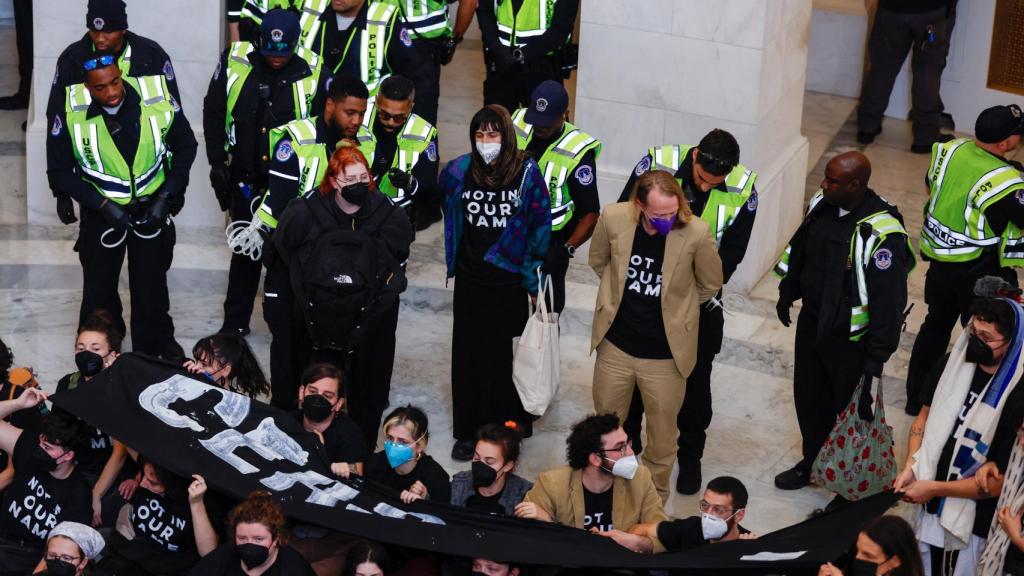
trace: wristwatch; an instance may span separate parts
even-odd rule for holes
[[[573,245],[569,243],[565,243],[564,246],[569,255],[570,258],[574,258],[576,250],[576,246]]]

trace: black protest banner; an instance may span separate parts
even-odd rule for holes
[[[441,503],[421,502],[406,506],[386,489],[358,478],[343,480],[333,477],[318,453],[315,440],[294,417],[278,409],[194,379],[175,366],[135,354],[126,354],[87,384],[53,396],[53,402],[182,477],[201,473],[216,490],[240,499],[256,489],[273,492],[291,518],[383,542],[447,554],[532,564],[578,567],[669,568],[703,570],[802,573],[834,558],[854,541],[860,526],[867,520],[884,512],[895,500],[890,492],[752,541],[718,544],[683,553],[646,556],[635,554],[606,539],[575,529],[541,522],[489,516]],[[798,553],[796,558],[774,561],[748,557],[761,553]]]

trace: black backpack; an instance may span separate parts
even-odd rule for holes
[[[292,274],[292,282],[298,303],[303,309],[304,321],[314,349],[351,352],[358,344],[374,316],[389,307],[405,287],[406,279],[401,267],[374,239],[374,235],[395,209],[389,201],[382,202],[367,219],[357,226],[355,219],[347,228],[323,206],[321,198],[308,197],[303,199],[312,215],[319,233],[299,259],[298,274]]]

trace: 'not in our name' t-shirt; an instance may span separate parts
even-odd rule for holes
[[[497,243],[515,212],[519,209],[520,197],[517,187],[519,181],[517,178],[511,186],[494,189],[483,188],[469,181],[461,194],[464,222],[462,237],[456,255],[456,277],[467,278],[476,283],[487,285],[516,285],[521,280],[518,274],[500,268],[483,259],[492,246]]]
[[[656,234],[648,234],[641,224],[637,224],[622,299],[614,321],[605,337],[619,349],[633,357],[647,359],[671,359],[672,355],[667,338],[661,308],[662,274],[666,237]]]

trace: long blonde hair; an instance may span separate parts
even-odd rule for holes
[[[633,211],[634,220],[639,222],[641,213],[640,204],[646,205],[651,190],[658,189],[663,194],[677,197],[679,204],[679,208],[675,228],[682,228],[689,222],[693,215],[689,202],[675,178],[669,172],[661,170],[654,170],[644,174],[637,178],[630,196],[630,201]]]

